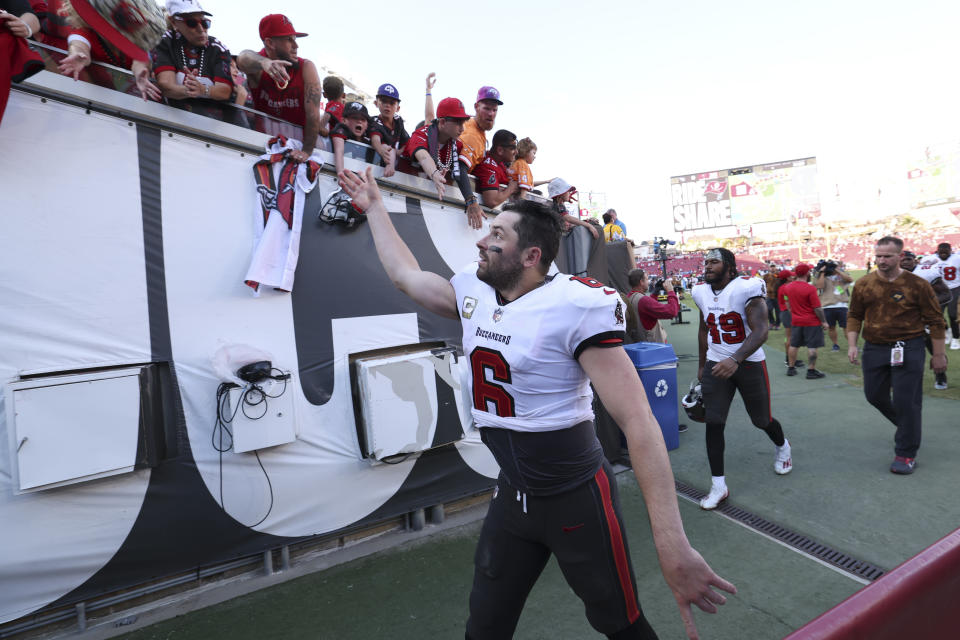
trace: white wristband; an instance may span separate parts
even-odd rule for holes
[[[22,20],[28,31],[27,35],[24,37],[27,39],[31,38],[33,34],[33,31],[30,25],[26,21]]]

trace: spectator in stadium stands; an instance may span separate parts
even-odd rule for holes
[[[575,200],[576,188],[571,185],[561,178],[555,178],[548,184],[548,197],[553,201],[555,209],[565,222],[565,229],[569,229],[570,225],[582,226],[588,229],[595,239],[599,237],[599,232],[595,225],[569,214],[564,204]]]
[[[369,123],[369,115],[365,106],[359,102],[349,102],[343,110],[343,121],[335,126],[330,135],[334,152],[335,164],[338,176],[344,167],[344,158],[345,142],[349,140],[369,145],[370,140],[367,134]]]
[[[775,265],[771,263],[763,277],[766,287],[767,295],[766,302],[768,310],[768,320],[771,330],[775,330],[779,329],[780,323],[780,317],[779,306],[777,302],[777,292],[781,283],[778,273],[779,269]]]
[[[400,100],[399,93],[395,86],[389,83],[379,86],[375,103],[380,113],[372,118],[370,125],[369,137],[371,144],[384,161],[385,168],[383,177],[389,177],[395,174],[399,150],[403,149],[410,137],[405,128],[403,120],[399,114]]]
[[[519,188],[524,191],[528,191],[539,185],[548,184],[550,180],[535,181],[529,165],[534,162],[538,150],[536,144],[528,137],[520,140],[517,144],[517,157],[511,166],[517,178]]]
[[[425,101],[425,118],[422,124],[417,126],[416,129],[431,124],[436,117],[432,95],[432,90],[436,83],[436,72],[430,72],[426,78]]]
[[[605,242],[609,243],[610,242],[623,241],[626,239],[620,226],[616,225],[612,216],[608,211],[603,214],[602,217],[604,225],[603,229]]]
[[[808,353],[808,368],[806,374],[806,379],[817,379],[825,377],[824,373],[816,369],[817,349],[824,345],[823,335],[827,325],[816,288],[809,282],[812,265],[801,263],[794,270],[796,279],[782,287],[782,294],[790,309],[792,330],[790,345],[788,349],[788,376],[795,376],[797,372],[795,364],[799,347],[806,346]]]
[[[476,178],[476,188],[485,206],[489,208],[497,207],[515,195],[519,193],[518,183],[508,167],[515,157],[517,146],[516,135],[507,130],[498,130],[493,137],[491,149],[484,157],[482,161],[474,167],[473,173]]]
[[[40,22],[31,5],[27,0],[0,0],[0,24],[4,30],[18,38],[31,39],[40,34],[41,27]]]
[[[852,364],[858,364],[857,340],[862,328],[865,342],[862,353],[863,386],[865,398],[896,426],[894,459],[889,471],[898,474],[912,474],[916,466],[916,457],[921,441],[921,419],[923,380],[925,357],[924,340],[925,326],[929,328],[933,351],[931,363],[935,373],[945,372],[947,365],[944,342],[945,324],[934,290],[924,279],[903,270],[899,265],[903,243],[898,237],[886,236],[877,241],[875,249],[875,271],[860,278],[853,289],[847,319],[848,357]]]
[[[628,317],[627,321],[628,333],[632,342],[647,342],[666,343],[666,333],[658,320],[675,318],[679,312],[679,302],[672,283],[670,279],[666,279],[664,283],[667,299],[666,303],[660,303],[653,296],[647,295],[648,287],[648,277],[643,269],[633,269],[628,275],[628,281],[631,288],[627,301]]]
[[[236,66],[236,55],[231,55],[230,71],[233,84],[233,93],[230,100],[235,104],[253,108],[253,103],[246,82],[246,75]]]
[[[344,98],[344,87],[342,79],[336,76],[328,75],[323,79],[322,86],[323,95],[326,102],[325,108],[320,120],[319,131],[320,135],[328,137],[333,128],[341,121],[346,102]]]
[[[303,128],[302,151],[292,151],[289,156],[304,163],[314,151],[319,133],[321,93],[320,79],[315,64],[309,60],[297,57],[297,37],[307,37],[305,33],[297,32],[289,19],[283,14],[269,14],[260,21],[259,34],[264,46],[258,54],[247,49],[238,56],[238,66],[246,73],[256,109],[277,118],[290,122]]]
[[[795,275],[793,271],[787,269],[783,269],[778,272],[778,278],[780,281],[777,294],[777,302],[780,313],[781,324],[784,330],[785,348],[785,366],[790,367],[789,355],[789,351],[792,333],[791,313],[786,300],[785,295],[784,285],[795,280]],[[793,366],[796,368],[802,368],[806,365],[802,360],[796,359]]]
[[[503,104],[498,90],[491,86],[482,86],[478,92],[475,104],[475,115],[467,121],[460,139],[463,145],[463,152],[459,160],[465,165],[468,172],[473,170],[475,166],[481,162],[485,155],[487,142],[485,133],[493,129],[499,106]]]
[[[837,324],[845,332],[848,306],[850,293],[849,284],[853,282],[853,278],[843,269],[843,265],[830,261],[822,261],[817,265],[813,284],[817,288],[828,326],[828,334],[832,342],[832,351],[839,351]]]
[[[161,91],[171,106],[224,120],[225,112],[216,102],[228,102],[233,92],[233,82],[230,71],[230,53],[216,38],[208,35],[211,22],[208,18],[211,14],[203,10],[197,0],[168,0],[166,6],[170,15],[168,19],[171,29],[165,33],[155,51],[154,71]]]
[[[610,214],[612,220],[612,224],[614,224],[619,227],[621,231],[624,238],[627,238],[627,233],[626,226],[623,222],[618,219],[617,213],[615,209],[611,208],[606,213]]]
[[[137,93],[145,100],[160,101],[163,96],[160,89],[151,82],[152,73],[149,62],[133,58],[110,40],[97,34],[80,16],[71,5],[65,6],[58,0],[52,0],[48,3],[34,3],[46,12],[44,23],[44,43],[67,49],[67,57],[57,58],[57,72],[77,80],[84,80],[110,88],[116,88],[112,74],[105,67],[91,66],[92,62],[104,63],[130,70],[133,74]],[[135,44],[147,50],[153,50],[166,28],[158,8],[156,16],[147,16],[146,27],[139,30],[141,37],[131,38]]]
[[[436,187],[438,197],[442,200],[445,193],[446,181],[451,178],[456,181],[466,204],[466,212],[469,225],[474,229],[481,229],[484,214],[473,191],[467,172],[459,162],[459,154],[463,146],[459,138],[464,128],[464,123],[469,117],[464,110],[463,103],[455,98],[449,97],[440,101],[437,107],[437,116],[434,122],[416,130],[411,136],[402,154],[405,161],[426,174]]]

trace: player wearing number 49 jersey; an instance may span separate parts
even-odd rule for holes
[[[952,336],[950,348],[956,350],[960,349],[960,324],[958,324],[958,301],[960,301],[960,254],[953,254],[950,243],[939,243],[937,250],[937,261],[933,262],[933,268],[939,268],[942,279],[951,292],[951,298],[947,305],[947,310]]]
[[[712,586],[735,593],[735,587],[716,575],[688,543],[680,521],[672,475],[660,430],[635,371],[623,348],[624,309],[616,292],[589,278],[546,277],[560,245],[560,220],[548,207],[528,201],[510,205],[489,224],[489,233],[477,242],[479,261],[450,280],[422,270],[392,224],[370,169],[363,177],[340,171],[340,183],[358,208],[365,211],[380,260],[395,285],[429,310],[462,321],[464,352],[469,364],[474,421],[502,469],[478,542],[466,637],[474,640],[512,637],[527,596],[551,556],[555,555],[568,583],[584,602],[589,623],[598,631],[616,639],[657,638],[640,610],[612,469],[602,456],[592,422],[590,382],[625,435],[635,475],[643,492],[664,576],[673,592],[689,635],[696,637],[690,604],[711,612],[725,600]]]
[[[763,346],[769,330],[767,315],[765,283],[758,278],[738,277],[734,254],[723,248],[707,251],[704,264],[704,283],[694,286],[692,295],[701,312],[699,339],[699,373],[706,416],[706,445],[712,479],[711,490],[699,505],[705,509],[713,509],[729,496],[724,469],[724,428],[734,393],[739,391],[753,425],[764,431],[776,447],[774,471],[782,476],[792,470],[791,450],[780,423],[771,415],[769,385]]]

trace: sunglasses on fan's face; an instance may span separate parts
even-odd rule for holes
[[[201,19],[176,17],[175,19],[184,22],[188,28],[196,28],[201,25],[205,30],[209,29],[211,25],[211,21],[208,19]]]

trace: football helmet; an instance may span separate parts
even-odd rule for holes
[[[689,392],[680,400],[690,420],[702,423],[705,423],[705,409],[701,389],[701,385],[699,380],[693,380],[690,385]]]

